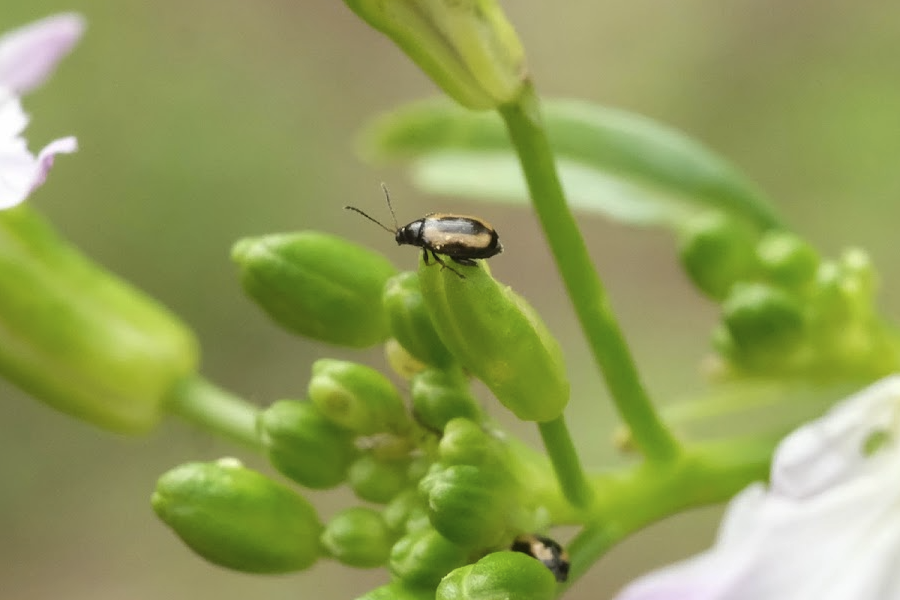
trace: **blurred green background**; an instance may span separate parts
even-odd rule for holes
[[[33,121],[27,132],[33,151],[55,136],[77,134],[81,150],[59,159],[47,184],[30,200],[88,254],[165,302],[195,328],[203,344],[205,375],[261,404],[303,393],[310,361],[321,355],[352,357],[383,367],[381,354],[337,352],[281,333],[242,296],[227,253],[238,236],[304,228],[324,229],[381,248],[401,266],[413,268],[416,252],[396,246],[381,230],[340,210],[348,202],[377,213],[383,209],[379,181],[389,182],[401,221],[435,210],[477,212],[498,227],[506,249],[491,269],[534,303],[564,343],[575,389],[571,409],[578,446],[591,463],[615,461],[606,441],[616,426],[533,218],[527,210],[476,205],[414,193],[399,170],[363,165],[354,154],[354,134],[369,118],[398,104],[436,93],[433,87],[392,45],[358,21],[340,1],[106,0],[6,0],[0,12],[0,32],[63,9],[82,12],[90,24],[85,38],[50,82],[24,101]],[[557,3],[520,0],[506,3],[509,16],[521,34],[539,90],[545,95],[572,96],[633,110],[681,128],[733,160],[772,194],[787,219],[830,256],[851,243],[867,247],[884,276],[883,307],[899,317],[900,267],[894,264],[900,183],[900,3],[796,0],[592,1]],[[145,439],[120,439],[63,417],[0,383],[0,470],[0,597],[13,599],[300,598],[352,598],[386,579],[382,572],[348,571],[325,563],[294,577],[253,577],[223,571],[196,558],[152,516],[148,499],[158,475],[177,463],[239,452],[180,423],[169,423]],[[673,259],[673,241],[665,232],[625,230],[593,216],[582,219],[586,237],[651,391],[662,403],[703,389],[698,369],[716,312],[690,290]],[[711,508],[662,523],[616,549],[571,591],[570,598],[606,598],[635,575],[710,544],[718,511]],[[340,494],[315,494],[326,515],[349,500]],[[520,433],[534,443],[536,434],[526,428]]]

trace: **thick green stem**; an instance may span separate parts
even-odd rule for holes
[[[559,485],[568,501],[575,507],[579,509],[588,509],[593,498],[593,494],[587,480],[577,452],[570,436],[564,417],[560,416],[555,420],[538,424],[544,445],[551,460]]]
[[[754,438],[708,443],[686,448],[677,460],[661,464],[646,463],[627,471],[599,475],[591,481],[596,500],[591,509],[590,521],[568,546],[571,559],[571,567],[569,579],[564,588],[572,584],[614,545],[629,535],[656,521],[687,509],[725,501],[751,482],[767,479],[772,450],[779,440],[775,437],[765,436]]]
[[[669,460],[677,455],[679,448],[677,442],[658,417],[642,384],[626,343],[609,304],[607,296],[590,258],[583,238],[567,205],[557,173],[550,145],[541,121],[537,99],[530,86],[518,103],[501,107],[500,112],[505,121],[522,166],[534,206],[559,270],[597,363],[605,379],[619,413],[631,431],[636,445],[651,462]]]
[[[260,442],[256,429],[256,420],[260,410],[249,402],[218,387],[199,376],[185,380],[173,389],[168,399],[167,409],[172,413],[179,416],[201,428],[255,449],[260,449]]]

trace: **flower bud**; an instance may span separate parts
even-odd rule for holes
[[[514,29],[506,19],[496,0],[436,0],[425,2],[414,0],[345,0],[346,4],[360,17],[390,38],[427,74],[450,96],[465,107],[473,109],[491,109],[516,100],[522,92],[526,81],[523,49]]]
[[[489,547],[497,544],[502,540],[512,513],[516,489],[514,481],[498,467],[489,468],[466,465],[453,465],[442,468],[438,466],[420,482],[420,491],[426,495],[430,521],[436,530],[453,542],[465,547]]]
[[[414,357],[394,338],[390,338],[385,342],[384,349],[385,356],[391,369],[401,377],[405,379],[410,379],[416,374],[426,369],[427,365],[423,363]]]
[[[724,323],[737,350],[743,358],[752,365],[763,367],[777,366],[783,369],[788,366],[784,360],[798,349],[804,338],[805,328],[803,310],[795,298],[783,290],[761,283],[736,285],[723,305]]]
[[[452,355],[439,338],[424,303],[417,274],[413,272],[404,272],[388,280],[384,290],[383,303],[387,312],[392,334],[398,341],[412,356],[425,363],[437,366],[445,366],[453,361]]]
[[[434,600],[434,587],[422,587],[414,586],[398,580],[385,585],[370,591],[355,600]]]
[[[445,575],[466,562],[467,554],[465,549],[443,537],[439,532],[432,528],[424,528],[408,534],[398,540],[391,550],[389,566],[392,574],[405,582],[420,586],[436,586]]]
[[[468,419],[458,418],[448,422],[438,448],[439,456],[442,464],[449,465],[461,464],[477,466],[486,464],[494,458],[496,453],[495,441],[476,423]]]
[[[408,415],[401,397],[391,382],[384,375],[369,367],[350,362],[331,359],[320,359],[313,364],[308,396],[326,418],[341,426],[363,435],[385,432],[403,432],[409,427]]]
[[[689,277],[700,290],[712,298],[718,300],[724,299],[735,282],[749,278],[754,273],[755,265],[754,247],[756,243],[756,235],[750,227],[720,212],[707,212],[699,215],[688,221],[685,227],[680,233],[679,253],[682,264]]]
[[[769,280],[782,287],[792,290],[801,291],[808,287],[815,279],[820,260],[818,254],[812,246],[795,234],[781,230],[772,230],[763,235],[756,248],[757,259],[764,273]]]
[[[242,466],[237,461],[224,459],[214,463],[188,463],[172,469],[160,478],[152,498],[152,506],[157,515],[195,552],[212,563],[240,571],[256,573],[283,573],[307,569],[320,555],[319,536],[322,527],[314,509],[305,499],[286,487]]]
[[[352,433],[334,424],[323,416],[312,403],[289,400],[283,400],[274,403],[259,415],[257,425],[262,443],[273,466],[280,472],[303,486],[314,489],[327,489],[335,487],[344,481],[349,467],[357,454]]]
[[[101,427],[122,433],[141,433],[155,426],[164,413],[166,397],[178,384],[196,372],[197,344],[191,331],[163,307],[94,264],[60,238],[38,215],[22,205],[0,212],[0,373],[30,394],[57,409]]]
[[[364,507],[353,507],[340,512],[331,519],[321,536],[322,545],[335,559],[346,565],[359,568],[374,568],[385,564],[389,558],[393,541],[393,537],[378,511]]]
[[[382,516],[387,526],[392,532],[399,533],[407,530],[407,525],[412,521],[420,521],[423,515],[427,524],[427,510],[423,500],[417,488],[409,488],[397,494],[387,505],[382,512]]]
[[[379,504],[384,504],[388,502],[404,489],[408,483],[407,472],[409,465],[409,460],[380,460],[370,453],[361,456],[351,465],[348,478],[350,485],[354,492],[360,499]]]
[[[466,278],[462,279],[449,269],[430,267],[421,260],[419,272],[423,295],[439,336],[463,366],[487,385],[500,402],[520,419],[541,422],[553,420],[562,414],[569,397],[569,384],[560,347],[532,307],[509,288],[498,283],[482,268],[466,268]]]
[[[481,419],[481,408],[468,389],[468,383],[464,375],[457,370],[428,369],[412,377],[410,390],[415,418],[424,426],[439,432],[443,431],[449,420],[459,417],[476,421]]]
[[[461,567],[453,571],[442,580],[436,591],[435,600],[492,600],[500,598],[514,598],[518,600],[551,600],[557,596],[557,583],[552,573],[537,560],[523,553],[507,551],[490,553],[474,564]]]
[[[308,231],[241,239],[232,248],[232,259],[239,265],[242,284],[248,294],[281,326],[300,335],[336,345],[360,348],[367,347],[383,342],[389,335],[387,317],[380,301],[384,284],[397,271],[389,261],[377,253],[334,236]]]

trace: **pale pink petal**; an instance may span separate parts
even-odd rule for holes
[[[79,15],[70,13],[56,15],[37,21],[12,31],[0,37],[0,87],[5,88],[15,95],[21,95],[40,85],[52,72],[57,64],[72,48],[80,37],[85,27],[84,20]]]
[[[76,137],[69,136],[52,141],[39,152],[36,162],[36,168],[32,182],[31,191],[43,184],[50,169],[53,165],[56,154],[66,154],[75,152],[78,148]]]

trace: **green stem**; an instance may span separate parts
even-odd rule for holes
[[[537,424],[545,447],[552,463],[557,480],[564,495],[573,506],[579,509],[588,509],[593,499],[593,493],[589,486],[577,452],[573,443],[563,416],[554,420]]]
[[[764,436],[752,438],[707,443],[686,448],[677,460],[662,464],[646,463],[624,472],[611,473],[598,476],[591,482],[597,502],[592,507],[590,521],[568,546],[571,562],[569,579],[560,592],[575,582],[613,546],[625,537],[654,522],[687,509],[726,501],[752,481],[766,480],[773,449],[779,441],[775,437]]]
[[[260,441],[256,431],[256,421],[259,409],[249,402],[218,387],[199,376],[185,380],[174,388],[168,399],[167,407],[171,413],[177,415],[201,428],[255,449],[261,449]]]
[[[632,433],[634,442],[650,461],[664,461],[674,458],[679,450],[678,443],[659,418],[640,379],[626,343],[611,309],[606,293],[587,251],[586,245],[566,202],[556,169],[551,148],[541,122],[537,97],[529,85],[519,103],[503,106],[500,110],[518,155],[531,195],[533,203],[559,270],[597,363],[604,377],[618,411]]]

